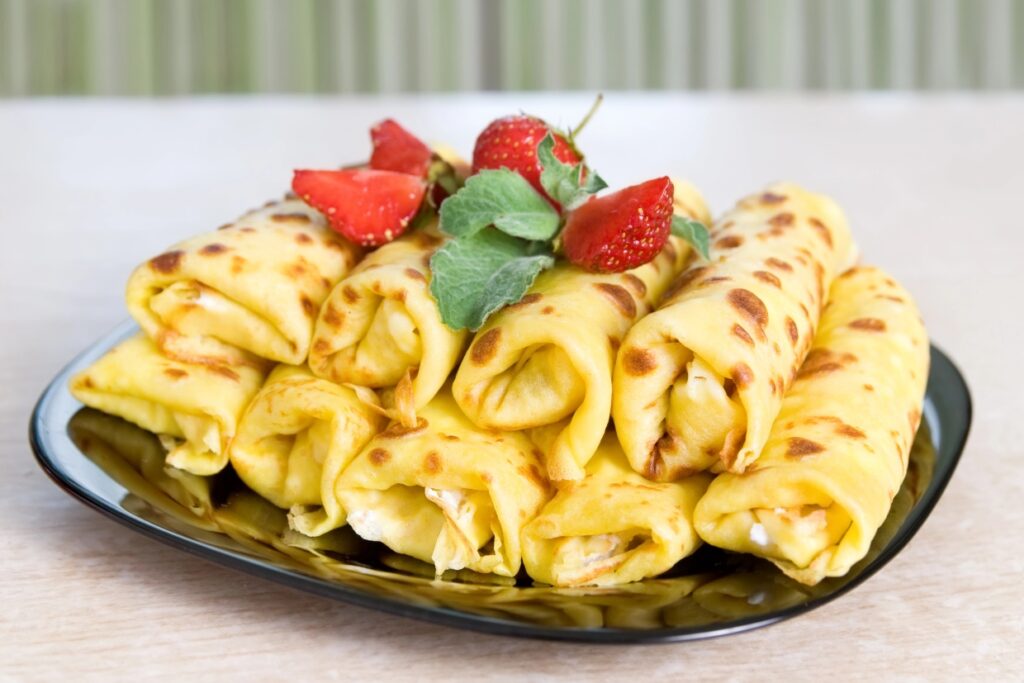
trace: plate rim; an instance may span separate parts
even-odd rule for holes
[[[930,343],[931,362],[929,376],[937,364],[945,365],[949,375],[958,384],[957,391],[964,403],[964,429],[951,447],[952,459],[940,478],[932,480],[929,486],[935,492],[915,504],[921,507],[909,527],[902,526],[874,560],[857,575],[835,590],[802,603],[763,615],[755,615],[727,621],[720,626],[666,627],[653,629],[554,627],[516,622],[439,606],[425,606],[367,592],[358,588],[267,564],[263,561],[207,544],[135,516],[130,516],[95,493],[62,468],[46,447],[46,411],[58,393],[65,390],[71,372],[88,357],[105,351],[137,329],[132,320],[120,324],[75,355],[49,382],[34,406],[29,423],[29,442],[38,465],[57,486],[77,501],[126,527],[164,544],[214,564],[274,582],[278,585],[365,608],[443,626],[493,635],[566,642],[612,644],[651,644],[698,641],[730,635],[769,626],[819,608],[845,595],[876,574],[905,548],[930,516],[959,465],[973,423],[973,399],[963,373],[948,355],[934,343]]]

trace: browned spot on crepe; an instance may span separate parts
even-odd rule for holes
[[[809,224],[814,228],[817,233],[830,248],[833,244],[831,233],[827,226],[819,219],[815,217],[812,217],[808,219]]]
[[[738,235],[728,235],[722,237],[715,241],[714,246],[717,249],[733,249],[743,245],[743,237]]]
[[[184,253],[180,250],[174,250],[160,255],[151,259],[149,263],[152,269],[164,274],[170,274],[177,271]]]
[[[302,260],[284,266],[283,271],[290,279],[299,279],[306,275],[308,271],[306,264]]]
[[[791,317],[787,316],[785,322],[787,333],[793,346],[795,347],[799,339],[799,330],[795,322]]]
[[[626,318],[633,318],[637,315],[637,310],[635,301],[628,291],[623,286],[607,283],[595,283],[593,286],[603,293]]]
[[[781,288],[781,282],[778,277],[771,273],[770,272],[758,270],[753,273],[754,277],[761,281],[778,288]]]
[[[699,284],[699,286],[705,286],[716,283],[723,282],[731,281],[733,278],[726,276],[713,276],[703,279]]]
[[[622,361],[624,370],[629,374],[635,376],[641,376],[652,372],[657,366],[656,360],[650,351],[637,347],[629,347],[623,354]]]
[[[290,222],[307,224],[311,222],[310,217],[304,213],[297,212],[293,213],[277,213],[273,214],[269,217],[271,221],[280,223],[285,222]]]
[[[303,232],[297,232],[295,236],[295,241],[300,244],[310,244],[314,241],[309,235]]]
[[[760,197],[761,203],[771,205],[781,203],[787,200],[787,196],[771,192],[765,192]]]
[[[224,366],[215,365],[209,367],[213,372],[234,381],[239,381],[240,377],[236,372]]]
[[[314,352],[320,355],[326,355],[330,350],[330,343],[325,339],[321,338],[314,341],[313,348]]]
[[[768,311],[763,301],[752,292],[741,288],[731,290],[728,294],[727,298],[731,305],[750,319],[757,324],[760,328],[764,328],[768,323]]]
[[[736,386],[741,390],[752,383],[754,379],[754,375],[752,370],[747,364],[740,362],[733,366],[731,373],[731,377]]]
[[[703,276],[710,271],[710,267],[705,266],[693,268],[686,271],[677,279],[673,283],[663,296],[663,300],[667,300],[672,298],[679,292],[697,279]]]
[[[754,346],[754,340],[742,326],[738,324],[734,324],[731,329],[733,335],[737,337],[742,341],[750,346]]]
[[[349,285],[344,285],[342,288],[342,296],[347,303],[354,304],[358,302],[360,298],[359,293],[354,288]]]
[[[549,315],[553,313],[554,313],[555,309],[552,305],[546,305],[541,311],[542,314]]]
[[[787,262],[774,257],[770,257],[763,262],[768,266],[783,271],[790,272],[793,270],[792,266]]]
[[[443,465],[439,454],[435,451],[431,451],[424,457],[424,469],[427,473],[434,474],[439,473],[442,469]]]
[[[344,314],[335,307],[333,302],[329,300],[324,307],[322,317],[324,322],[328,325],[334,327],[340,327],[344,319]]]
[[[736,392],[736,384],[733,380],[729,378],[725,378],[723,381],[723,388],[727,396],[727,397],[731,398]]]
[[[623,278],[629,286],[633,288],[637,295],[640,297],[646,296],[647,288],[643,280],[631,273],[626,273]]]
[[[470,359],[474,364],[482,365],[490,361],[496,354],[501,335],[501,327],[495,327],[484,332],[474,343],[470,351]]]
[[[543,295],[539,293],[528,293],[521,298],[518,302],[511,304],[506,307],[506,310],[515,310],[526,307],[542,299]]]
[[[613,335],[608,335],[608,341],[613,353],[617,351],[620,346],[621,342],[619,338]]]
[[[245,266],[247,262],[243,257],[236,254],[232,256],[231,263],[231,271],[233,274],[237,274],[241,273]]]
[[[405,272],[406,276],[412,279],[423,281],[427,280],[424,274],[418,270],[413,268],[406,268],[404,272]]]
[[[390,459],[390,454],[387,450],[380,448],[375,448],[370,451],[369,456],[370,463],[376,466],[380,466],[381,465]]]
[[[841,425],[836,427],[836,433],[851,438],[862,439],[866,438],[866,434],[861,430],[853,426],[844,423]]]
[[[791,437],[788,441],[786,456],[793,457],[801,457],[820,453],[826,450],[824,446],[816,442],[800,437]]]
[[[165,368],[163,372],[167,376],[175,380],[183,378],[188,376],[188,373],[186,371],[176,368]]]
[[[204,255],[216,255],[228,251],[228,247],[219,243],[212,243],[202,247],[198,252]]]
[[[867,391],[872,392],[875,390],[873,385],[869,383],[863,384],[863,388]]]
[[[860,318],[849,323],[849,327],[860,330],[875,332],[884,332],[886,328],[885,322],[879,319],[873,318]]]
[[[846,365],[854,362],[858,359],[854,354],[847,352],[837,353],[825,348],[817,348],[810,351],[796,376],[801,378],[831,372],[842,369]]]
[[[315,318],[317,313],[317,306],[307,295],[303,294],[300,297],[300,302],[304,312],[308,317]]]
[[[793,214],[789,212],[784,212],[775,215],[768,219],[768,224],[774,227],[786,227],[792,225],[795,218]]]

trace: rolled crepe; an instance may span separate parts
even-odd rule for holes
[[[514,576],[521,566],[520,533],[523,525],[535,516],[549,497],[549,486],[532,443],[523,433],[495,433],[478,429],[463,416],[446,388],[418,414],[419,425],[409,429],[397,423],[373,439],[337,480],[336,493],[354,531],[367,540],[380,541],[393,550],[433,564],[437,573],[467,568],[477,572]]]
[[[545,452],[547,471],[551,480],[581,480],[587,462],[597,449],[607,428],[612,402],[612,370],[617,348],[631,326],[651,309],[691,254],[687,243],[671,236],[662,251],[653,261],[624,273],[608,274],[592,273],[565,262],[541,274],[521,301],[494,314],[477,333],[455,376],[453,390],[459,406],[474,423],[484,428],[508,430],[535,428],[567,420],[565,427]],[[684,181],[676,181],[676,212],[707,223],[708,211],[699,193]]]
[[[420,229],[383,246],[372,253],[333,289],[320,312],[314,331],[309,363],[314,374],[341,383],[350,383],[377,389],[393,388],[401,384],[397,395],[385,396],[387,402],[408,403],[414,408],[422,408],[436,395],[461,356],[467,335],[466,331],[453,331],[443,323],[436,303],[429,290],[429,259],[443,239],[432,229]]]
[[[652,480],[670,480],[711,467],[741,473],[760,453],[786,392],[811,343],[825,295],[835,275],[852,262],[855,252],[842,211],[829,199],[789,184],[780,184],[747,198],[718,222],[712,232],[712,263],[693,263],[673,285],[658,309],[632,328],[621,346],[615,366],[613,416],[618,436],[632,466]]]
[[[692,523],[693,509],[710,483],[710,475],[700,474],[672,483],[653,483],[632,470],[613,433],[609,432],[588,464],[585,479],[564,486],[522,532],[524,564],[529,575],[537,581],[558,586],[609,586],[637,581],[662,574],[701,545]]]
[[[919,424],[929,361],[928,339],[917,310],[908,293],[884,273],[876,268],[855,268],[836,280],[813,347],[784,401],[761,458],[743,475],[723,474],[716,479],[696,508],[695,521],[699,534],[712,545],[766,557],[797,581],[812,585],[829,576],[841,576],[864,555],[887,514],[906,472],[911,443]]]
[[[201,476],[218,473],[228,462],[228,446],[235,433],[241,414],[263,384],[264,374],[260,369],[244,365],[232,367],[189,364],[163,357],[152,340],[141,333],[121,343],[90,367],[72,379],[70,385],[71,394],[86,405],[119,417],[159,435],[168,449],[167,464]]]
[[[242,481],[254,491],[279,507],[287,509],[295,507],[294,526],[304,534],[318,536],[344,524],[345,516],[333,493],[335,483],[341,472],[362,448],[384,425],[384,420],[374,408],[358,399],[353,390],[316,377],[304,366],[279,365],[271,374],[242,417],[229,452],[231,462]]]
[[[233,364],[253,361],[252,356],[298,365],[307,359],[314,322],[324,299],[336,282],[357,262],[359,250],[329,229],[323,216],[299,200],[285,200],[256,210],[219,230],[186,240],[137,268],[128,281],[126,296],[129,312],[166,355],[191,363]]]

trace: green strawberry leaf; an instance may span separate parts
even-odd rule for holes
[[[582,179],[585,166],[581,163],[573,165],[564,163],[555,156],[553,151],[555,143],[553,135],[549,132],[538,145],[537,152],[542,171],[540,177],[540,182],[545,191],[567,211],[576,207],[593,194],[608,185],[591,169],[586,170],[585,179]]]
[[[671,229],[672,234],[682,238],[689,242],[693,247],[705,260],[709,260],[709,233],[707,227],[701,222],[682,216],[674,215],[672,220]]]
[[[592,169],[588,169],[587,175],[583,183],[582,188],[587,194],[594,194],[608,187],[607,183]]]
[[[492,225],[505,234],[530,240],[550,240],[558,230],[560,217],[557,211],[520,175],[507,169],[482,170],[468,179],[461,189],[442,203],[440,210],[440,231],[455,237],[466,237],[471,236]]]
[[[508,304],[518,302],[524,295],[540,272],[554,264],[554,258],[547,243],[529,241],[510,236],[493,228],[486,228],[474,233],[451,240],[433,254],[430,263],[432,278],[430,288],[439,308],[443,322],[450,328],[456,330],[465,328],[474,331],[480,328],[491,314]]]

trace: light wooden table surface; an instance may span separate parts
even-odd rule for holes
[[[211,228],[286,188],[292,167],[325,167],[366,156],[368,125],[390,115],[426,138],[448,141],[469,154],[475,133],[497,115],[524,109],[566,124],[583,115],[590,97],[504,96],[406,99],[298,99],[0,102],[0,597],[0,678],[47,679],[72,673],[89,677],[304,679],[493,679],[509,677],[670,680],[790,678],[1020,678],[1024,670],[1024,399],[1021,346],[1024,329],[1024,98],[909,98],[894,96],[818,99],[676,98],[612,95],[581,141],[592,162],[614,186],[668,172],[692,177],[718,209],[773,179],[792,179],[834,195],[846,209],[866,259],[890,270],[917,296],[933,338],[960,364],[974,392],[975,421],[966,453],[949,488],[921,532],[898,558],[854,593],[810,614],[760,631],[694,644],[626,647],[573,645],[507,639],[442,628],[311,597],[183,555],[107,520],[66,496],[37,469],[25,437],[30,408],[47,381],[76,351],[125,318],[122,287],[133,265],[184,236]]]

